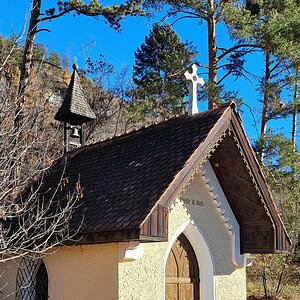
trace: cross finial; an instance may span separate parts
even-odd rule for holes
[[[197,68],[196,64],[194,64],[190,67],[192,68],[192,73],[189,73],[189,71],[185,71],[184,75],[187,81],[189,81],[189,103],[188,114],[191,115],[197,113],[198,113],[197,98],[197,90],[198,86],[203,86],[205,82],[204,81],[202,77],[198,77],[197,72]]]
[[[72,66],[74,68],[72,69],[78,71],[78,69],[77,60],[76,55],[74,58],[74,62]]]

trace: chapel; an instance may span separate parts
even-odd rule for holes
[[[44,175],[39,192],[45,202],[50,198],[62,179],[67,179],[68,184],[56,192],[55,196],[58,202],[71,191],[76,189],[79,178],[82,196],[69,222],[69,230],[78,237],[39,259],[32,260],[24,258],[8,264],[1,281],[6,284],[3,292],[12,295],[6,299],[95,300],[148,300],[228,300],[246,300],[246,268],[258,253],[283,253],[289,250],[290,242],[259,163],[253,151],[234,103],[223,104],[214,109],[198,113],[195,96],[198,85],[202,84],[196,73],[197,69],[194,64],[191,73],[185,73],[190,82],[190,96],[189,113],[181,116],[104,141],[68,150],[62,158],[58,159]],[[65,136],[66,142],[70,130],[83,131],[82,124],[95,117],[84,97],[78,74],[75,67],[66,97],[56,116],[57,120],[65,122]]]

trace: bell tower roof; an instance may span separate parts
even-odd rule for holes
[[[80,83],[80,79],[78,73],[78,67],[74,62],[73,67],[73,72],[69,86],[67,92],[63,101],[54,118],[54,119],[59,121],[68,123],[72,125],[82,125],[82,124],[95,119],[96,117],[85,97]]]

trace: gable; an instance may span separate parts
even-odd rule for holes
[[[184,167],[192,154],[205,139],[228,106],[223,106],[217,109],[192,116],[186,115],[118,137],[105,141],[79,148],[70,152],[67,156],[59,160],[49,171],[45,177],[40,193],[45,199],[50,198],[53,192],[58,185],[61,177],[66,178],[68,183],[63,189],[58,191],[56,199],[64,199],[69,192],[76,189],[76,185],[79,180],[83,196],[70,222],[70,228],[72,232],[76,232],[80,226],[80,243],[94,243],[114,241],[144,240],[149,241],[158,241],[166,239],[167,218],[166,206],[158,204],[158,200],[168,188],[176,176]]]
[[[222,164],[220,170],[216,168],[215,172],[242,229],[242,252],[265,253],[288,249],[289,241],[265,182],[250,146],[243,131],[241,123],[233,105],[225,104],[216,109],[190,116],[183,116],[109,140],[80,148],[72,151],[53,166],[45,177],[40,192],[46,201],[53,194],[53,190],[60,184],[60,177],[66,178],[68,182],[67,186],[59,190],[56,196],[56,200],[64,199],[69,192],[76,189],[79,180],[83,196],[70,221],[71,233],[79,230],[80,244],[125,241],[162,241],[167,239],[168,217],[167,209],[188,183],[196,172],[201,172],[201,166],[210,158],[212,165]],[[252,228],[246,217],[248,210],[252,206],[256,208],[257,222]],[[238,190],[240,182],[247,182],[248,196],[241,203]],[[228,171],[233,176],[234,185],[227,178]],[[234,164],[239,168],[226,170]],[[227,136],[231,131],[236,139]],[[256,227],[261,234],[256,235]],[[240,179],[238,172],[244,175]],[[246,154],[241,159],[241,152]],[[247,173],[250,165],[252,171]],[[246,208],[241,209],[245,204]]]
[[[258,189],[254,179],[248,169],[243,157],[234,140],[233,136],[227,136],[213,154],[210,159],[211,164],[215,173],[226,196],[241,228],[241,253],[271,253],[275,251],[276,242],[275,241],[275,232],[273,222],[267,207]]]
[[[209,159],[212,164],[218,179],[233,211],[237,219],[241,226],[241,253],[273,253],[287,251],[290,247],[290,242],[288,237],[261,169],[244,131],[242,127],[241,121],[234,109],[227,109],[211,131],[206,139],[193,154],[184,168],[173,182],[174,186],[165,192],[166,199],[161,200],[167,205],[171,203],[175,193],[179,193],[191,179],[194,173],[201,172],[201,167],[204,162]]]
[[[233,208],[242,228],[241,239],[243,252],[258,253],[275,253],[289,250],[291,243],[288,237],[277,209],[272,195],[264,177],[261,167],[252,149],[245,133],[243,129],[241,121],[237,113],[233,109],[230,127],[231,135],[224,140],[211,159],[212,164],[215,172],[219,174],[218,178]],[[220,171],[213,162],[219,163],[221,156],[227,167],[222,166]],[[246,206],[241,211],[237,208],[242,205]],[[241,186],[245,189],[243,194]],[[231,172],[240,173],[234,175]],[[230,192],[229,186],[233,187]],[[228,180],[230,176],[232,180]]]

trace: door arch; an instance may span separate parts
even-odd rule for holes
[[[167,260],[172,247],[178,237],[183,233],[187,238],[192,246],[196,256],[199,267],[200,279],[201,277],[200,286],[200,299],[205,300],[214,300],[215,298],[214,270],[214,266],[213,257],[207,242],[204,235],[197,226],[189,220],[187,220],[179,226],[170,238],[166,251],[164,259],[164,269],[166,266]]]
[[[184,234],[180,234],[174,243],[169,253],[167,260],[165,272],[166,280],[166,300],[182,300],[186,299],[193,300],[199,300],[200,282],[199,271],[199,267],[195,253],[192,246],[189,241]]]

